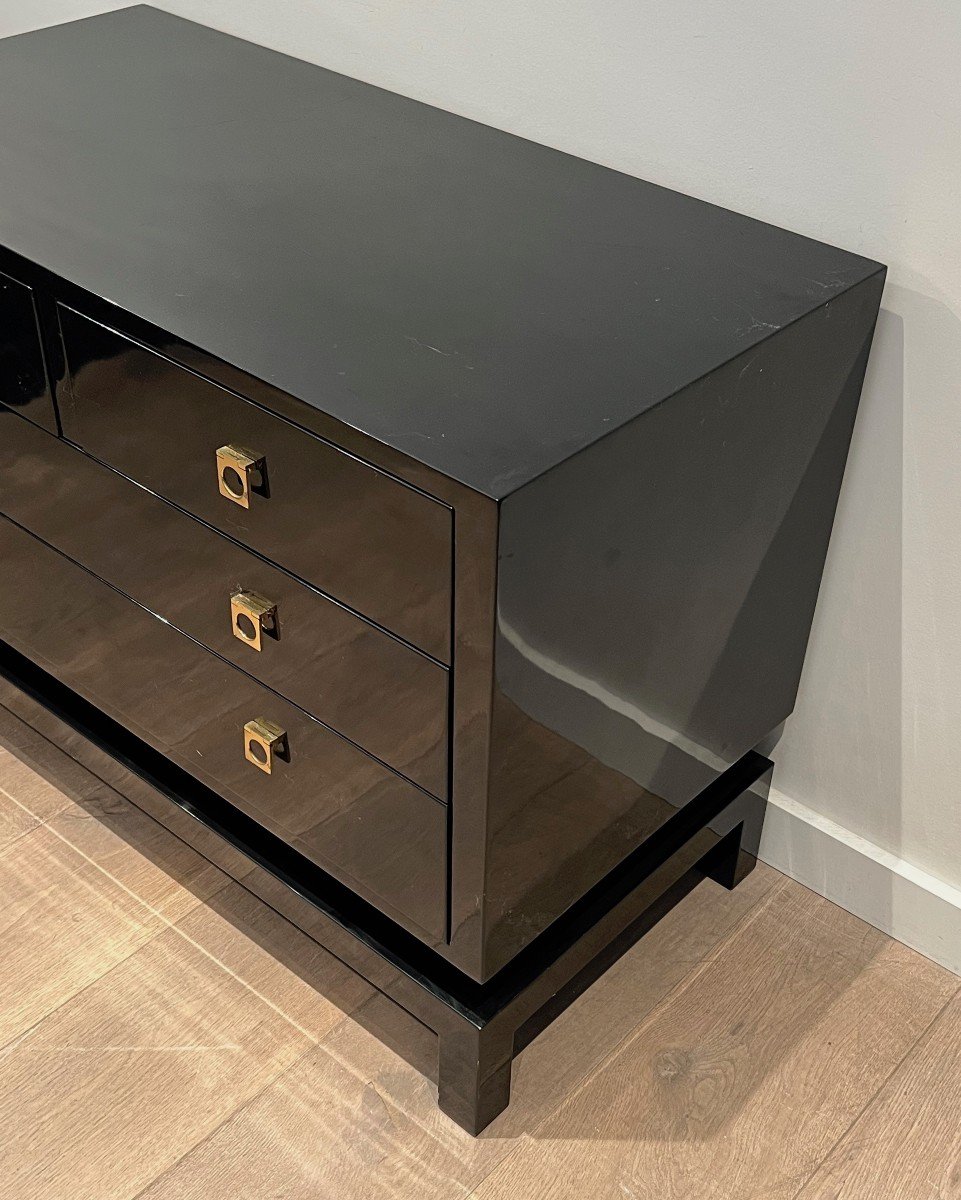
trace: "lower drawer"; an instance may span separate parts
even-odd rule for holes
[[[0,637],[402,924],[435,940],[444,936],[446,925],[446,808],[348,742],[172,628],[6,518],[0,517]],[[258,743],[256,721],[268,721],[267,734],[283,730],[283,740],[268,752]]]

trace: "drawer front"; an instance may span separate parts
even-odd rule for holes
[[[46,374],[33,295],[30,288],[0,273],[0,400],[53,433],[58,433],[57,420]]]
[[[36,428],[9,411],[0,409],[0,511],[172,624],[291,700],[442,800],[447,792],[447,669],[70,446]],[[237,593],[268,602],[262,630],[244,624],[243,617],[261,624],[248,602],[230,600]],[[237,628],[255,633],[254,640],[240,640],[233,631]]]
[[[387,913],[415,931],[439,939],[446,929],[446,808],[344,740],[144,610],[7,519],[0,516],[0,637]],[[282,744],[269,753],[270,774],[245,755],[259,734],[244,727],[260,720],[268,733],[283,731]]]
[[[70,385],[61,399],[64,435],[89,453],[272,560],[358,612],[443,661],[449,661],[451,595],[452,513],[448,507],[301,429],[105,327],[61,306],[60,317]],[[217,451],[223,447],[237,447],[259,466],[246,471],[244,459],[218,464]],[[246,508],[226,493],[246,486]]]

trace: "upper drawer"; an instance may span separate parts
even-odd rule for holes
[[[0,510],[164,619],[291,700],[443,800],[447,789],[447,669],[71,446],[0,408]],[[260,638],[260,650],[235,636],[231,596],[239,591],[267,599],[276,617]],[[246,615],[239,605],[236,620]]]
[[[446,930],[446,807],[327,729],[9,521],[0,516],[0,637],[299,851],[405,925],[439,940]],[[273,751],[258,743],[258,729],[268,738],[284,735]]]
[[[271,559],[362,614],[445,662],[449,660],[452,512],[447,506],[242,398],[62,305],[60,316],[70,386],[61,398],[63,434],[88,452]],[[217,450],[226,446],[238,447],[266,466],[263,476],[255,469],[250,476],[249,507],[242,507],[221,492]],[[238,477],[228,471],[228,482],[236,487]]]
[[[58,431],[56,416],[45,369],[33,296],[30,288],[0,273],[0,402],[7,404],[53,433]]]

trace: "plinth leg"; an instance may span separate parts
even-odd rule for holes
[[[729,890],[733,890],[755,867],[766,808],[766,797],[748,791],[740,797],[737,806],[738,823],[725,834],[710,853],[702,860],[701,869],[705,875]]]
[[[743,826],[738,826],[723,837],[714,849],[702,860],[701,869],[706,876],[727,889],[732,890],[747,876],[756,864],[756,857],[742,851],[742,834]]]
[[[438,1103],[441,1110],[470,1134],[477,1135],[509,1104],[514,1034],[507,1035],[488,1029],[479,1029],[465,1024],[463,1028],[454,1029],[439,1035]]]

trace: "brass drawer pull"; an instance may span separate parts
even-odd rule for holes
[[[262,639],[264,634],[276,638],[278,634],[277,606],[256,593],[240,590],[231,594],[230,601],[232,631],[235,637],[258,652],[262,650]]]
[[[268,774],[272,773],[275,759],[287,760],[289,757],[286,731],[264,718],[258,718],[244,724],[244,750],[246,759],[261,770]]]
[[[232,445],[227,445],[219,448],[216,452],[219,492],[226,498],[244,508],[249,508],[251,494],[256,493],[265,497],[268,495],[267,487],[266,460],[264,456],[258,456],[256,452]]]

